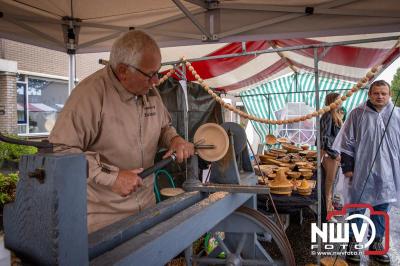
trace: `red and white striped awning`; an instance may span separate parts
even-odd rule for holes
[[[263,83],[293,72],[314,72],[314,50],[310,49],[286,51],[278,53],[266,53],[258,55],[253,55],[193,62],[192,65],[200,76],[209,86],[218,90],[227,92],[232,91],[238,92],[253,87],[259,83]],[[318,57],[324,56],[319,60],[319,75],[327,77],[333,77],[351,81],[356,81],[364,76],[374,65],[383,65],[384,69],[400,55],[399,40],[395,40],[336,46],[318,49]],[[388,34],[374,34],[295,39],[284,39],[268,41],[253,41],[245,42],[247,52],[271,49],[271,47],[280,48],[316,44],[339,42],[395,36],[400,36],[400,32]],[[163,61],[177,60],[184,55],[190,62],[190,58],[206,56],[228,55],[243,52],[242,42],[236,42],[228,44],[219,44],[187,47],[167,48],[162,49]],[[187,77],[189,81],[195,81],[194,76],[187,70]]]

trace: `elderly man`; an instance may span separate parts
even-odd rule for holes
[[[383,211],[388,212],[391,204],[400,203],[400,136],[399,132],[400,118],[400,112],[399,108],[395,107],[391,100],[391,96],[390,85],[381,79],[372,83],[368,94],[369,98],[366,103],[356,108],[351,112],[338,137],[340,141],[341,160],[343,173],[347,178],[351,178],[351,184],[349,189],[350,203],[367,203],[373,206],[375,211]],[[376,228],[376,236],[373,242],[369,248],[371,250],[383,250],[382,238],[384,237],[385,229],[385,224],[382,216],[370,216]],[[383,263],[390,263],[390,257],[387,254],[383,255],[374,255],[369,257]],[[346,259],[352,262],[360,262],[360,256],[356,255],[347,255]],[[351,238],[348,250],[354,251],[355,239],[351,234]],[[366,210],[358,210],[350,214],[358,213],[363,214]],[[362,219],[357,219],[358,228],[361,227]]]
[[[161,66],[161,55],[160,50],[154,39],[140,31],[129,31],[115,41],[111,51],[109,65],[91,75],[84,80],[74,89],[64,107],[49,137],[51,143],[57,144],[58,150],[64,152],[84,152],[88,162],[87,197],[88,229],[92,232],[150,206],[156,203],[153,191],[153,178],[142,179],[137,175],[145,168],[152,166],[157,150],[161,147],[168,148],[167,156],[175,152],[179,163],[194,154],[194,145],[180,138],[171,124],[171,118],[154,86],[159,82],[158,73]]]

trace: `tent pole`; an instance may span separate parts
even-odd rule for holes
[[[317,210],[318,214],[318,228],[321,228],[321,197],[322,199],[321,190],[322,189],[321,182],[321,160],[320,156],[321,152],[320,150],[321,146],[320,139],[320,117],[316,115],[316,127],[317,149],[317,182],[318,206]],[[316,108],[317,112],[320,108],[319,95],[319,87],[318,64],[318,48],[314,48],[314,64],[315,82],[315,86]],[[317,265],[320,265],[320,260],[321,258],[320,254],[321,248],[321,240],[319,237],[317,241],[318,246],[317,263]]]
[[[245,95],[235,95],[232,97],[241,97],[239,98],[246,97],[265,96],[272,95],[277,95],[288,94],[288,92],[284,92],[278,93],[280,92],[276,92],[272,93],[268,93],[266,94],[261,93]],[[308,91],[293,91],[295,92],[290,91],[290,93],[296,94],[309,93],[315,92],[314,90],[310,90]],[[333,91],[348,91],[350,88],[346,89],[336,89]],[[334,90],[319,90],[319,92],[331,92]],[[366,88],[365,87],[360,90],[366,90]]]
[[[189,110],[188,101],[188,91],[186,73],[186,68],[184,64],[182,64],[182,74],[183,80],[181,80],[185,83],[184,90],[184,96],[185,94],[184,101],[184,127],[185,133],[184,131],[185,136],[184,136],[186,141],[189,141],[188,130],[188,114]]]
[[[63,28],[64,36],[66,40],[65,46],[66,44],[67,53],[69,56],[69,74],[68,95],[72,93],[71,92],[75,86],[76,74],[76,58],[77,40],[79,32],[79,26],[76,25],[75,21],[77,20],[72,17],[65,17],[64,16],[63,21],[67,22],[67,24],[64,24],[62,28]],[[72,5],[72,1],[71,4]]]
[[[270,94],[267,94],[268,110],[268,119],[271,120],[271,114],[270,99]],[[271,134],[271,124],[269,124],[269,134]]]
[[[69,96],[72,90],[75,86],[76,74],[76,54],[74,53],[69,53],[69,77],[68,90],[68,94]]]
[[[178,64],[174,65],[175,73],[178,77],[180,86],[182,90],[182,96],[178,101],[181,105],[182,106],[184,129],[184,139],[189,142],[188,127],[189,120],[188,115],[189,108],[188,101],[188,92],[186,72],[186,66],[183,62],[182,64]],[[185,181],[188,177],[188,163],[186,159],[185,162],[186,165],[185,170]]]
[[[182,65],[182,70],[181,74],[182,82],[182,86],[184,97],[183,102],[184,100],[184,110],[183,114],[184,118],[184,137],[186,141],[189,141],[188,128],[189,121],[188,114],[189,110],[188,99],[188,86],[186,72],[186,66],[183,62]],[[187,180],[188,176],[188,169],[189,165],[188,160],[185,160],[186,167],[185,168],[185,180]]]
[[[180,0],[172,0],[175,4],[185,15],[192,23],[194,26],[204,34],[204,40],[213,40],[213,38],[210,32],[206,30],[203,26],[189,10],[182,4]]]

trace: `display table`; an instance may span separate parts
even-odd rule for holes
[[[316,205],[318,201],[317,193],[317,189],[313,189],[312,195],[307,196],[303,196],[298,194],[294,191],[291,196],[271,194],[276,207],[279,213],[289,213],[294,212],[300,209],[305,207],[309,207],[312,205]],[[274,212],[269,196],[264,194],[259,194],[257,197],[257,201],[258,209],[262,211],[269,212]]]
[[[284,195],[271,194],[272,198],[274,202],[278,213],[283,215],[297,214],[299,215],[299,223],[302,224],[302,209],[307,207],[314,211],[317,215],[318,194],[317,184],[310,195],[304,196],[299,194],[294,190],[290,196]],[[267,215],[274,214],[274,209],[271,202],[269,195],[263,194],[258,194],[257,197],[257,209]],[[316,180],[316,171],[311,179]]]

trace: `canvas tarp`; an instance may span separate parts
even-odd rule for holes
[[[0,37],[28,43],[61,51],[71,50],[71,43],[74,38],[76,52],[80,53],[109,51],[113,40],[121,33],[133,28],[142,29],[152,34],[162,47],[202,44],[209,42],[227,42],[302,38],[336,36],[352,34],[383,33],[398,31],[400,23],[400,6],[397,0],[294,0],[289,1],[271,0],[221,0],[217,1],[203,0],[137,0],[133,1],[119,0],[110,1],[101,0],[0,0]]]

